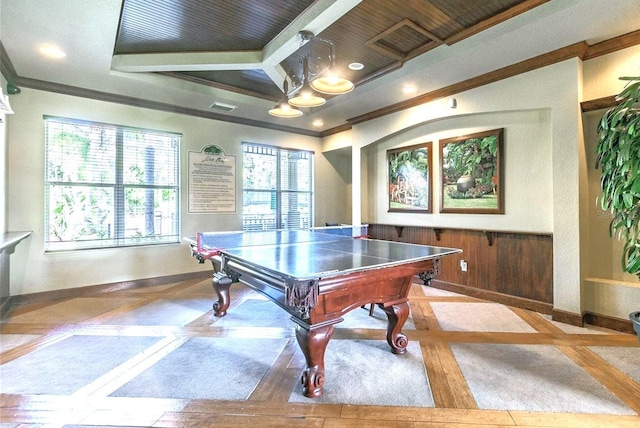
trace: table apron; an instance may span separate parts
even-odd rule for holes
[[[297,323],[311,328],[311,326],[342,321],[342,316],[351,310],[367,304],[377,304],[383,307],[387,307],[405,302],[413,281],[413,277],[425,271],[433,269],[438,260],[434,258],[401,265],[382,268],[319,279],[318,284],[319,291],[317,300],[311,307],[303,308],[292,306],[287,302],[285,286],[287,279],[271,275],[267,272],[255,270],[231,260],[226,260],[226,269],[240,274],[239,281],[266,296],[294,317]],[[221,262],[219,256],[211,259],[215,268],[219,269]]]
[[[384,308],[408,302],[408,295],[412,285],[414,277],[422,272],[433,268],[436,259],[428,259],[413,263],[353,273],[340,277],[325,278],[320,281],[320,291],[317,304],[312,310],[308,321],[312,324],[321,323],[331,319],[341,317],[348,312],[354,309],[367,304],[376,304]]]
[[[262,272],[247,268],[231,260],[226,260],[226,268],[231,271],[240,274],[239,281],[265,296],[271,300],[294,317],[299,318],[300,314],[298,309],[290,306],[286,303],[284,282],[281,278],[277,278]],[[211,260],[216,270],[220,270],[221,261],[220,257],[213,257]]]

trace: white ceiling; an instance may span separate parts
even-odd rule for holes
[[[325,106],[309,110],[303,117],[294,119],[276,119],[267,114],[273,102],[153,74],[112,71],[112,56],[121,6],[121,0],[0,0],[0,39],[18,76],[25,78],[145,99],[185,107],[210,111],[209,106],[215,101],[239,106],[230,115],[314,131],[321,131],[345,124],[347,119],[362,115],[421,94],[429,92],[583,40],[591,44],[640,29],[640,0],[553,0],[451,46],[441,46],[406,63],[401,69],[358,87],[353,92],[329,100]],[[37,48],[46,43],[56,45],[68,54],[65,58],[58,60],[42,57]],[[411,83],[419,90],[412,96],[403,95],[400,89],[404,83]],[[322,119],[325,125],[319,129],[312,126],[313,119]]]

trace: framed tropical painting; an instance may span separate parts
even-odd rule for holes
[[[431,162],[432,154],[432,142],[395,149],[387,150],[388,175],[388,188],[389,212],[414,212],[431,213],[431,186],[432,166]]]
[[[503,151],[503,139],[504,129],[500,128],[464,136],[440,140],[440,162],[442,179],[440,189],[440,213],[461,213],[504,214]]]

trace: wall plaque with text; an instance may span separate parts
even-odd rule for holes
[[[216,146],[206,146],[199,152],[189,152],[189,203],[188,212],[193,213],[223,213],[236,212],[236,156],[228,155],[220,148]]]

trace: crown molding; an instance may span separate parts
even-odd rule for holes
[[[98,100],[215,120],[321,138],[349,130],[355,125],[372,120],[442,98],[449,97],[466,91],[573,58],[585,61],[631,47],[640,44],[640,29],[591,45],[583,41],[471,78],[364,114],[347,119],[347,123],[321,132],[308,130],[237,117],[185,107],[127,96],[98,91],[22,77],[17,74],[5,49],[0,40],[0,71],[7,81],[23,87]],[[581,102],[581,107],[583,112],[605,108],[610,105],[612,97],[605,97],[601,99]]]

